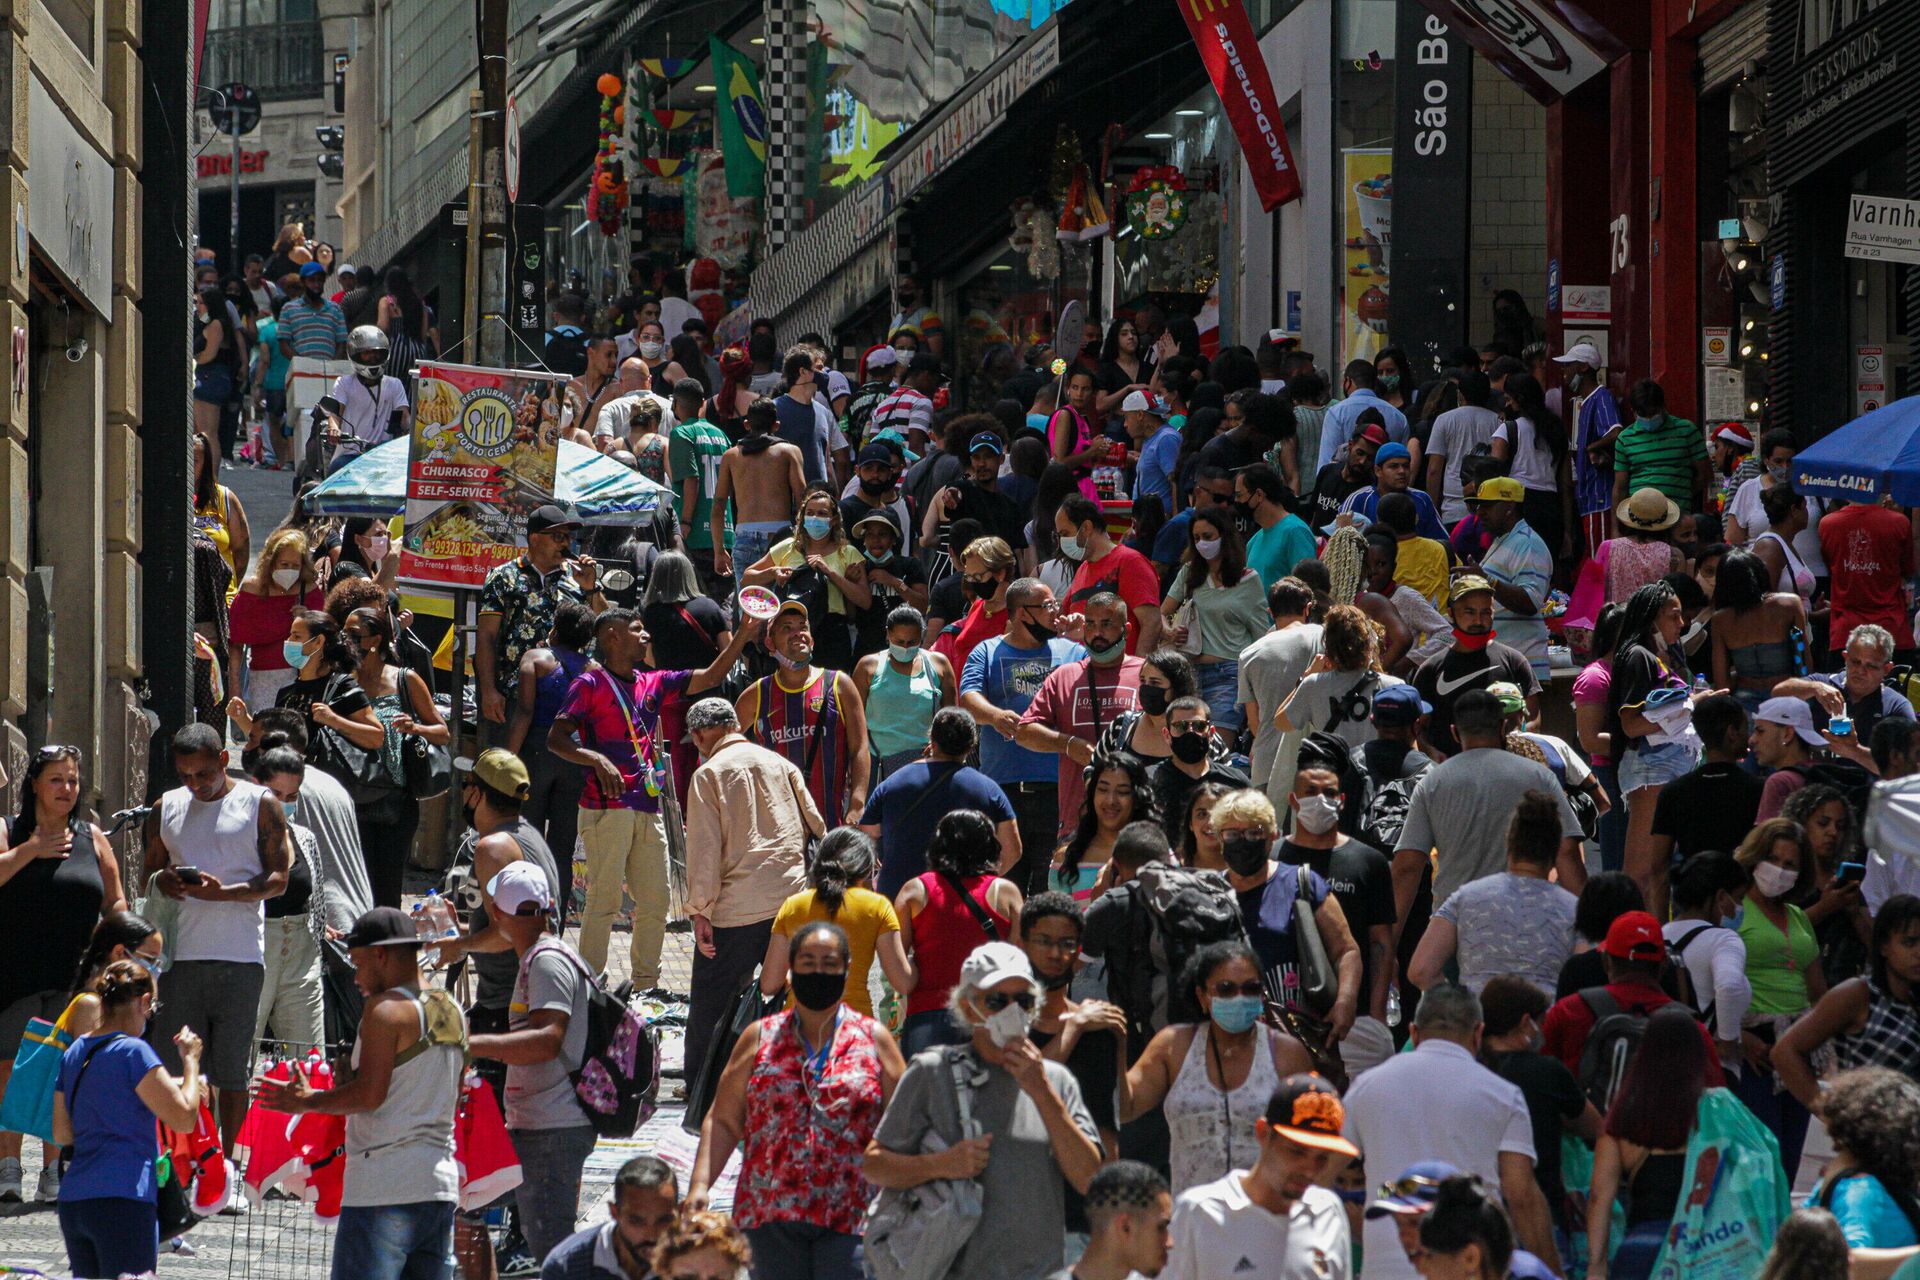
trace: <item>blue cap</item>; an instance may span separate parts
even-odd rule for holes
[[[1417,689],[1412,684],[1400,684],[1380,688],[1373,697],[1373,719],[1375,723],[1397,726],[1411,725],[1419,714],[1431,714],[1433,707],[1422,699]]]
[[[1367,1208],[1364,1216],[1369,1219],[1400,1213],[1421,1214],[1431,1210],[1437,1200],[1439,1184],[1446,1179],[1460,1174],[1460,1170],[1445,1161],[1422,1161],[1409,1166],[1397,1177],[1380,1188],[1381,1193]]]
[[[1405,445],[1398,442],[1389,442],[1378,449],[1374,458],[1374,463],[1376,467],[1385,462],[1398,458],[1411,459],[1410,451]]]
[[[299,274],[302,279],[312,276],[325,276],[326,268],[321,264],[315,261],[309,261],[300,267]]]

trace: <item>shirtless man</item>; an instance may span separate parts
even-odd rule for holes
[[[587,368],[585,373],[570,380],[565,391],[570,414],[564,436],[589,448],[597,447],[591,432],[602,408],[619,393],[616,369],[615,344],[611,338],[592,338],[587,344]]]
[[[742,442],[728,449],[721,460],[713,506],[715,573],[738,576],[733,565],[745,568],[762,558],[775,542],[791,534],[793,518],[806,488],[800,448],[773,435],[777,417],[773,401],[765,397],[755,400],[747,411]],[[724,547],[721,524],[730,498],[734,506],[735,544],[731,557]]]
[[[603,402],[592,422],[592,443],[602,453],[619,448],[624,438],[628,450],[637,453],[636,440],[630,433],[635,407],[642,402],[649,402],[658,407],[657,424],[642,435],[656,429],[663,435],[677,425],[669,402],[651,389],[651,375],[645,361],[637,356],[621,361],[618,373],[618,394]]]

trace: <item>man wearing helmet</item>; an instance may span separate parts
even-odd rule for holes
[[[405,383],[384,373],[389,350],[389,338],[378,326],[364,325],[354,328],[347,338],[348,357],[354,366],[352,373],[342,374],[314,410],[313,430],[323,449],[331,449],[325,469],[329,474],[387,439],[407,433],[409,406]]]

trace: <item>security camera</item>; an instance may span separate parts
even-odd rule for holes
[[[83,336],[79,336],[72,339],[65,348],[65,357],[69,362],[78,363],[85,358],[89,350],[88,340]]]

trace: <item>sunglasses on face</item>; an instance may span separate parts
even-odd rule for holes
[[[1187,721],[1168,725],[1169,735],[1174,737],[1197,734],[1205,735],[1210,732],[1211,726],[1209,722],[1203,721]]]
[[[1034,999],[1030,992],[1018,993],[989,993],[982,997],[983,1007],[990,1013],[997,1013],[1016,1003],[1024,1010],[1031,1011],[1034,1006]]]
[[[1422,1191],[1432,1191],[1440,1185],[1438,1180],[1419,1175],[1409,1175],[1381,1184],[1378,1193],[1378,1198],[1421,1198]]]
[[[1262,982],[1258,979],[1238,984],[1228,981],[1215,982],[1207,989],[1214,998],[1231,998],[1237,996],[1246,996],[1263,997],[1265,990]]]

